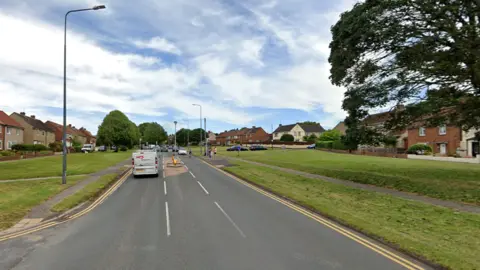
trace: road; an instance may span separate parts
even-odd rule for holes
[[[157,178],[129,178],[120,188],[98,207],[80,218],[37,232],[0,243],[0,269],[33,269],[37,270],[86,269],[296,269],[406,269],[406,267],[277,201],[258,192],[197,159],[184,157],[185,168],[178,174],[167,173],[165,179],[162,174]],[[417,262],[420,267],[427,267]]]

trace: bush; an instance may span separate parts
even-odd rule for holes
[[[61,152],[62,150],[62,143],[60,142],[54,142],[49,144],[49,149],[55,152]]]
[[[11,156],[15,155],[15,152],[11,151],[0,151],[0,156]]]
[[[127,147],[122,145],[121,147],[120,145],[120,151],[127,151]]]
[[[80,146],[74,146],[73,148],[75,152],[81,152],[82,147]]]
[[[433,152],[431,147],[427,145],[423,144],[415,144],[411,146],[410,146],[407,151],[408,154],[422,154],[429,153]]]
[[[316,146],[317,148],[326,149],[332,149],[343,150],[347,150],[347,147],[339,140],[335,140],[337,141],[317,141]]]
[[[48,147],[44,145],[40,144],[35,144],[37,145],[33,145],[33,151],[38,152],[44,151],[48,150]]]
[[[284,141],[293,142],[294,140],[294,136],[290,134],[283,134],[280,139],[280,141]]]

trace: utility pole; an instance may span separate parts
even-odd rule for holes
[[[202,106],[199,104],[193,104],[191,105],[200,107],[200,143],[199,147],[200,151],[200,155],[202,155],[202,148],[201,143],[203,135],[202,128]]]
[[[271,134],[272,138],[271,139],[271,147],[273,151],[273,135],[274,137],[273,130],[273,124],[271,124]]]
[[[176,129],[177,121],[174,121],[175,126],[175,130],[174,145],[174,154],[176,149],[178,152],[177,143],[177,139],[176,141],[177,134],[175,133],[177,133]]]
[[[206,118],[204,118],[205,135],[205,153],[207,153],[207,143],[208,145],[207,141],[207,138],[208,134],[206,126]]]

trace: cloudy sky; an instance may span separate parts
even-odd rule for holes
[[[1,0],[0,6],[0,109],[8,113],[23,111],[40,119],[62,122],[63,28],[65,11],[105,4],[108,9],[75,13],[68,17],[67,60],[68,122],[78,127],[85,126],[95,133],[104,116],[113,109],[120,109],[135,122],[155,121],[161,123],[171,132],[174,119],[193,128],[199,127],[199,109],[191,103],[203,104],[203,116],[207,118],[207,128],[216,132],[244,126],[261,126],[268,132],[280,124],[287,124],[305,120],[318,121],[326,128],[330,128],[345,117],[341,105],[344,89],[332,86],[329,80],[328,45],[331,39],[330,28],[338,19],[340,13],[352,7],[355,0],[320,1],[316,0],[247,0],[242,1],[224,0],[42,0],[40,5],[39,0]]]

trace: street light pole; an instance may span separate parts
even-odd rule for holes
[[[63,143],[63,155],[62,178],[62,184],[66,184],[66,180],[67,158],[67,144],[66,140],[67,138],[66,133],[67,128],[66,125],[66,67],[66,60],[67,46],[66,42],[67,32],[67,18],[70,13],[85,11],[104,9],[107,8],[103,5],[99,5],[92,8],[72,10],[68,11],[65,15],[64,24],[64,61],[63,96],[63,139],[62,137]]]
[[[185,119],[183,120],[187,122],[187,146],[190,150],[189,137],[189,119]]]
[[[176,129],[177,121],[174,121],[175,127],[175,133],[174,142],[174,146],[175,148],[173,149],[178,151],[177,144],[177,133],[176,135],[177,131]]]
[[[203,134],[202,129],[202,106],[198,104],[191,104],[194,106],[199,106],[200,108],[200,144],[202,140],[202,132]],[[200,148],[200,157],[202,154],[202,146],[200,145],[199,144]]]

